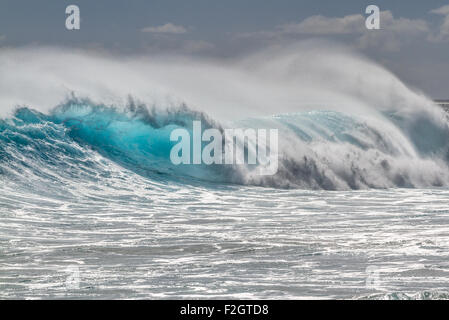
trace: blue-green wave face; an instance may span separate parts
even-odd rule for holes
[[[200,121],[202,116],[186,110],[179,110],[174,114],[167,113],[151,115],[147,109],[136,110],[130,108],[120,112],[116,108],[92,104],[86,101],[71,101],[54,109],[50,114],[46,115],[28,108],[21,108],[16,111],[13,118],[1,121],[1,143],[0,148],[2,164],[14,167],[19,164],[26,166],[32,166],[38,171],[43,167],[52,166],[52,170],[62,170],[67,167],[69,162],[72,166],[88,162],[94,167],[95,160],[89,158],[91,150],[105,158],[141,175],[153,178],[160,176],[175,178],[190,177],[208,180],[221,180],[225,177],[212,166],[200,165],[173,165],[170,159],[170,151],[177,142],[169,140],[172,131],[178,128],[182,128],[192,133],[191,122],[197,117]],[[26,160],[18,160],[25,156]]]
[[[90,147],[102,155],[128,167],[143,171],[168,172],[174,169],[170,164],[169,160],[170,150],[173,144],[170,140],[170,132],[180,126],[172,122],[158,127],[152,126],[136,113],[119,112],[112,108],[74,103],[57,108],[53,113],[52,120],[65,127],[70,138],[82,145]]]

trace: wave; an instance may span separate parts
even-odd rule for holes
[[[0,169],[2,176],[11,175],[23,185],[30,185],[31,180],[48,179],[54,181],[99,181],[110,174],[111,166],[116,166],[152,181],[179,181],[183,183],[214,183],[250,185],[279,188],[323,189],[330,190],[405,187],[437,187],[449,185],[449,124],[446,113],[423,94],[409,88],[393,74],[356,53],[327,42],[306,41],[287,48],[273,47],[247,56],[224,60],[175,56],[167,57],[116,57],[78,51],[72,52],[58,48],[0,49]],[[173,165],[168,156],[174,144],[169,138],[172,129],[183,128],[191,133],[193,120],[200,120],[204,128],[250,128],[279,129],[279,160],[277,173],[270,176],[257,175],[254,165]]]
[[[125,111],[120,111],[116,108],[103,105],[96,105],[86,100],[73,99],[60,105],[47,114],[25,107],[16,109],[13,117],[0,121],[0,154],[1,172],[13,175],[16,179],[27,171],[35,176],[48,178],[48,173],[56,174],[56,179],[67,179],[88,180],[98,175],[103,176],[108,175],[108,168],[104,166],[104,161],[111,161],[144,177],[159,180],[161,175],[182,178],[185,167],[172,165],[169,158],[170,149],[173,145],[169,138],[171,130],[181,127],[186,127],[195,118],[207,123],[205,115],[189,110],[184,106],[174,110],[167,110],[164,114],[130,103]],[[187,176],[205,179],[213,173],[213,168],[203,167],[189,168]],[[218,173],[215,179],[219,179]]]
[[[277,173],[271,176],[259,176],[249,165],[173,165],[170,160],[170,151],[176,142],[170,141],[170,133],[177,128],[184,128],[191,132],[193,120],[200,120],[205,128],[217,128],[222,131],[225,125],[204,113],[192,110],[185,105],[163,110],[130,100],[126,107],[121,109],[116,107],[96,104],[89,100],[72,98],[47,113],[42,113],[27,107],[18,108],[11,118],[0,120],[0,173],[24,184],[29,184],[32,175],[36,181],[43,179],[52,181],[71,180],[75,183],[86,181],[99,181],[101,177],[109,174],[105,161],[110,161],[128,170],[153,181],[168,180],[189,183],[194,181],[282,188],[324,189],[331,190],[375,188],[449,186],[449,146],[448,142],[449,128],[447,120],[437,119],[424,109],[410,114],[400,115],[386,111],[381,117],[362,117],[326,110],[282,114],[268,117],[250,118],[230,123],[233,127],[279,129],[279,167]]]

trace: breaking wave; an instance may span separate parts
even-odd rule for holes
[[[279,129],[279,167],[276,174],[269,176],[256,175],[247,165],[189,165],[185,164],[175,165],[170,162],[170,151],[176,142],[170,141],[170,133],[177,128],[184,128],[191,132],[194,119],[203,122],[203,129],[214,127],[222,130],[223,126],[219,121],[183,106],[162,111],[132,102],[124,109],[95,104],[88,100],[72,99],[57,107],[47,114],[26,107],[17,109],[13,117],[0,121],[0,161],[2,175],[14,176],[16,180],[24,179],[26,174],[47,179],[76,179],[75,184],[80,180],[96,178],[109,174],[102,164],[105,160],[113,162],[130,171],[153,180],[168,179],[188,183],[192,180],[286,188],[325,189],[330,190],[372,188],[443,186],[449,185],[448,146],[449,128],[445,122],[434,122],[430,116],[424,112],[404,118],[388,113],[381,119],[365,119],[334,111],[311,111],[240,120],[232,123],[233,127]]]
[[[0,108],[3,118],[0,122],[0,174],[24,185],[30,185],[30,179],[78,184],[85,180],[101,182],[101,178],[110,175],[107,164],[113,164],[153,181],[167,180],[185,183],[210,183],[252,185],[267,187],[340,190],[348,189],[449,186],[449,123],[445,112],[422,94],[410,89],[387,70],[346,49],[320,42],[308,41],[291,48],[273,48],[247,57],[226,61],[180,57],[138,57],[120,58],[46,48],[4,49],[0,52]],[[172,129],[184,128],[191,132],[193,120],[201,120],[204,128],[224,129],[229,127],[279,129],[279,164],[277,174],[260,177],[250,166],[234,165],[172,165],[169,155],[174,143],[169,140]]]

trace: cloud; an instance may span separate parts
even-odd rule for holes
[[[447,5],[440,7],[441,8],[431,10],[430,13],[445,15],[449,14],[449,5]]]
[[[395,18],[390,11],[383,11],[380,15],[380,30],[370,30],[364,29],[363,33],[357,40],[357,44],[361,49],[375,48],[379,48],[380,50],[393,52],[395,51],[399,51],[402,46],[411,42],[417,39],[424,38],[430,33],[430,29],[426,21],[419,19]]]
[[[368,30],[365,25],[366,16],[359,14],[348,15],[341,17],[328,17],[320,15],[311,16],[297,23],[290,23],[277,26],[274,31],[264,31],[253,33],[240,34],[240,37],[251,37],[260,39],[293,37],[300,38],[311,36],[339,36],[347,40],[348,36],[353,36],[351,39],[356,46],[362,49],[373,48],[379,49],[385,51],[398,51],[403,44],[407,43],[420,36],[425,36],[429,34],[430,30],[426,21],[419,19],[395,18],[390,11],[382,11],[380,14],[380,30]]]
[[[187,28],[183,27],[184,26],[177,25],[170,23],[166,23],[166,24],[159,26],[146,27],[141,30],[142,32],[153,33],[157,33],[176,34],[183,34],[188,32]]]
[[[319,15],[309,17],[299,23],[293,23],[277,26],[281,33],[288,34],[305,34],[322,35],[345,34],[361,33],[365,27],[364,19],[362,15],[354,14],[356,15],[349,15],[342,18],[332,18]]]
[[[6,39],[6,36],[2,34],[0,34],[0,41],[2,41]]]
[[[436,42],[441,42],[449,40],[449,4],[444,6],[430,11],[430,13],[444,16],[443,22],[442,23],[437,34],[431,34],[428,39],[431,41]]]

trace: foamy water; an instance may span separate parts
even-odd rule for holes
[[[175,185],[148,184],[138,176],[123,178],[123,184],[104,187],[81,185],[86,194],[70,197],[62,195],[30,197],[5,183],[1,185],[1,206],[0,297],[5,298],[226,298],[286,298],[447,298],[449,278],[448,189],[410,189],[347,191],[288,191],[251,187],[225,186],[206,187]],[[78,271],[79,278],[74,280],[73,273]]]

